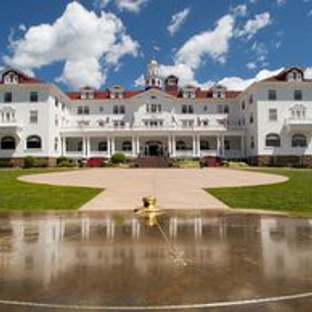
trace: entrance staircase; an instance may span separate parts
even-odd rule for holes
[[[166,168],[170,167],[171,161],[170,163],[170,158],[167,156],[139,156],[136,163],[137,167],[142,168]]]

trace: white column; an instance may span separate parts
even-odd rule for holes
[[[82,156],[83,158],[86,157],[87,151],[87,142],[86,137],[82,137],[82,146],[83,144],[82,151]]]
[[[221,143],[221,137],[219,134],[217,137],[217,156],[222,156]]]
[[[176,157],[176,138],[174,134],[172,137],[172,156],[175,157]]]
[[[90,154],[90,137],[87,137],[86,140],[86,157],[89,158]]]
[[[115,154],[115,137],[111,137],[111,155]]]
[[[112,153],[111,155],[111,138],[109,137],[107,137],[107,157],[111,157]]]
[[[196,137],[197,136],[193,135],[193,155],[191,156],[196,157],[197,153],[196,144]]]
[[[197,140],[197,156],[200,157],[201,156],[200,143],[200,135],[197,135],[196,140],[197,138],[196,142]]]
[[[168,135],[168,150],[169,156],[172,156],[172,139],[170,135]]]
[[[136,151],[136,137],[134,136],[132,136],[132,157],[135,157],[137,152]]]
[[[62,137],[61,138],[61,155],[64,156],[65,156],[66,152],[66,138]]]
[[[136,138],[136,148],[137,156],[139,156],[140,152],[140,138],[138,135]]]

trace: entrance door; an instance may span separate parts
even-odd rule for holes
[[[163,150],[162,143],[158,141],[149,141],[151,142],[146,142],[146,146],[145,150],[147,155],[150,156],[159,156],[163,154]]]

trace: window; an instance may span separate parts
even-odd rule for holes
[[[4,150],[15,150],[16,146],[16,143],[14,137],[6,136],[8,137],[3,137],[1,140],[1,149]]]
[[[58,115],[55,115],[55,126],[58,127],[59,123]]]
[[[193,114],[194,112],[194,110],[193,105],[182,105],[182,114]]]
[[[16,74],[12,73],[8,73],[4,78],[4,83],[7,84],[17,84],[18,82],[18,76]]]
[[[33,135],[35,136],[31,136],[27,138],[27,143],[26,145],[27,149],[41,149],[42,147],[42,142],[40,137]]]
[[[253,104],[254,98],[252,93],[249,97],[249,104]]]
[[[182,151],[187,149],[186,146],[186,145],[185,141],[181,140],[180,140],[179,141],[178,140],[176,144],[176,148],[178,151]]]
[[[83,142],[81,141],[80,140],[77,144],[77,150],[78,152],[82,152],[83,150]]]
[[[226,140],[224,142],[224,149],[227,150],[231,150],[231,146],[230,141]]]
[[[303,97],[302,94],[302,90],[295,90],[294,93],[294,100],[296,100],[301,101]]]
[[[200,150],[210,150],[210,146],[209,141],[205,140],[201,140],[200,143]]]
[[[147,104],[146,109],[147,113],[161,113],[162,111],[162,106],[159,104]]]
[[[57,151],[58,151],[58,138],[55,138],[54,146],[54,150]]]
[[[38,102],[38,98],[39,100],[38,96],[38,92],[30,92],[30,102],[35,103],[33,102]]]
[[[254,120],[254,118],[253,113],[250,114],[249,123],[252,124],[253,124]]]
[[[125,122],[123,121],[114,121],[113,124],[114,127],[117,128],[124,128],[125,126]]]
[[[132,150],[132,142],[130,141],[124,141],[122,145],[122,151],[127,152],[131,152]]]
[[[298,120],[305,120],[306,118],[306,107],[302,105],[296,105],[290,109],[291,113],[291,119]]]
[[[103,106],[100,106],[99,108],[99,112],[102,113],[104,112],[104,110]]]
[[[58,108],[59,104],[59,99],[57,98],[55,98],[55,107]]]
[[[221,114],[228,114],[229,112],[229,105],[218,105],[218,113]]]
[[[266,136],[266,146],[269,147],[280,147],[281,145],[280,136],[277,134],[271,133]]]
[[[5,92],[4,95],[4,103],[11,103],[12,101],[12,93],[10,92]]]
[[[89,110],[89,106],[84,106],[83,112],[85,115],[89,115],[90,111]]]
[[[107,142],[105,141],[103,141],[99,143],[98,146],[98,151],[105,152],[107,151]]]
[[[278,119],[277,109],[269,109],[269,121],[277,121]]]
[[[246,102],[244,101],[246,100],[242,101],[241,108],[242,106],[242,110],[245,110]]]
[[[251,149],[254,149],[255,147],[255,141],[253,136],[251,136],[250,141],[250,145]]]
[[[81,99],[94,99],[94,90],[85,90],[81,92]]]
[[[276,100],[277,99],[277,95],[276,90],[269,90],[268,93],[268,100]]]
[[[194,120],[182,120],[182,127],[185,128],[192,128],[194,125]]]
[[[86,115],[90,115],[88,114],[90,113],[89,106],[79,106],[77,110],[78,115],[84,115],[82,114]]]
[[[294,134],[292,137],[292,147],[307,147],[307,139],[305,135],[301,134]]]
[[[113,113],[116,114],[125,114],[125,106],[123,105],[115,105],[113,108]]]
[[[78,115],[82,115],[83,113],[83,107],[81,106],[80,105],[77,109],[77,111]]]
[[[38,123],[38,111],[34,110],[29,112],[31,113],[30,114],[29,121],[31,124],[35,124]]]

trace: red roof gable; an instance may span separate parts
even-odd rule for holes
[[[278,74],[276,75],[263,80],[264,81],[272,81],[270,82],[279,81],[287,81],[287,75],[292,71],[297,71],[301,73],[303,78],[303,81],[305,81],[304,76],[304,70],[302,68],[298,67],[289,67]]]
[[[43,81],[34,77],[31,77],[15,69],[8,69],[2,72],[2,79],[0,83],[3,84],[4,84],[4,77],[9,74],[12,73],[13,73],[18,76],[18,83],[21,84],[33,84],[44,83]]]

